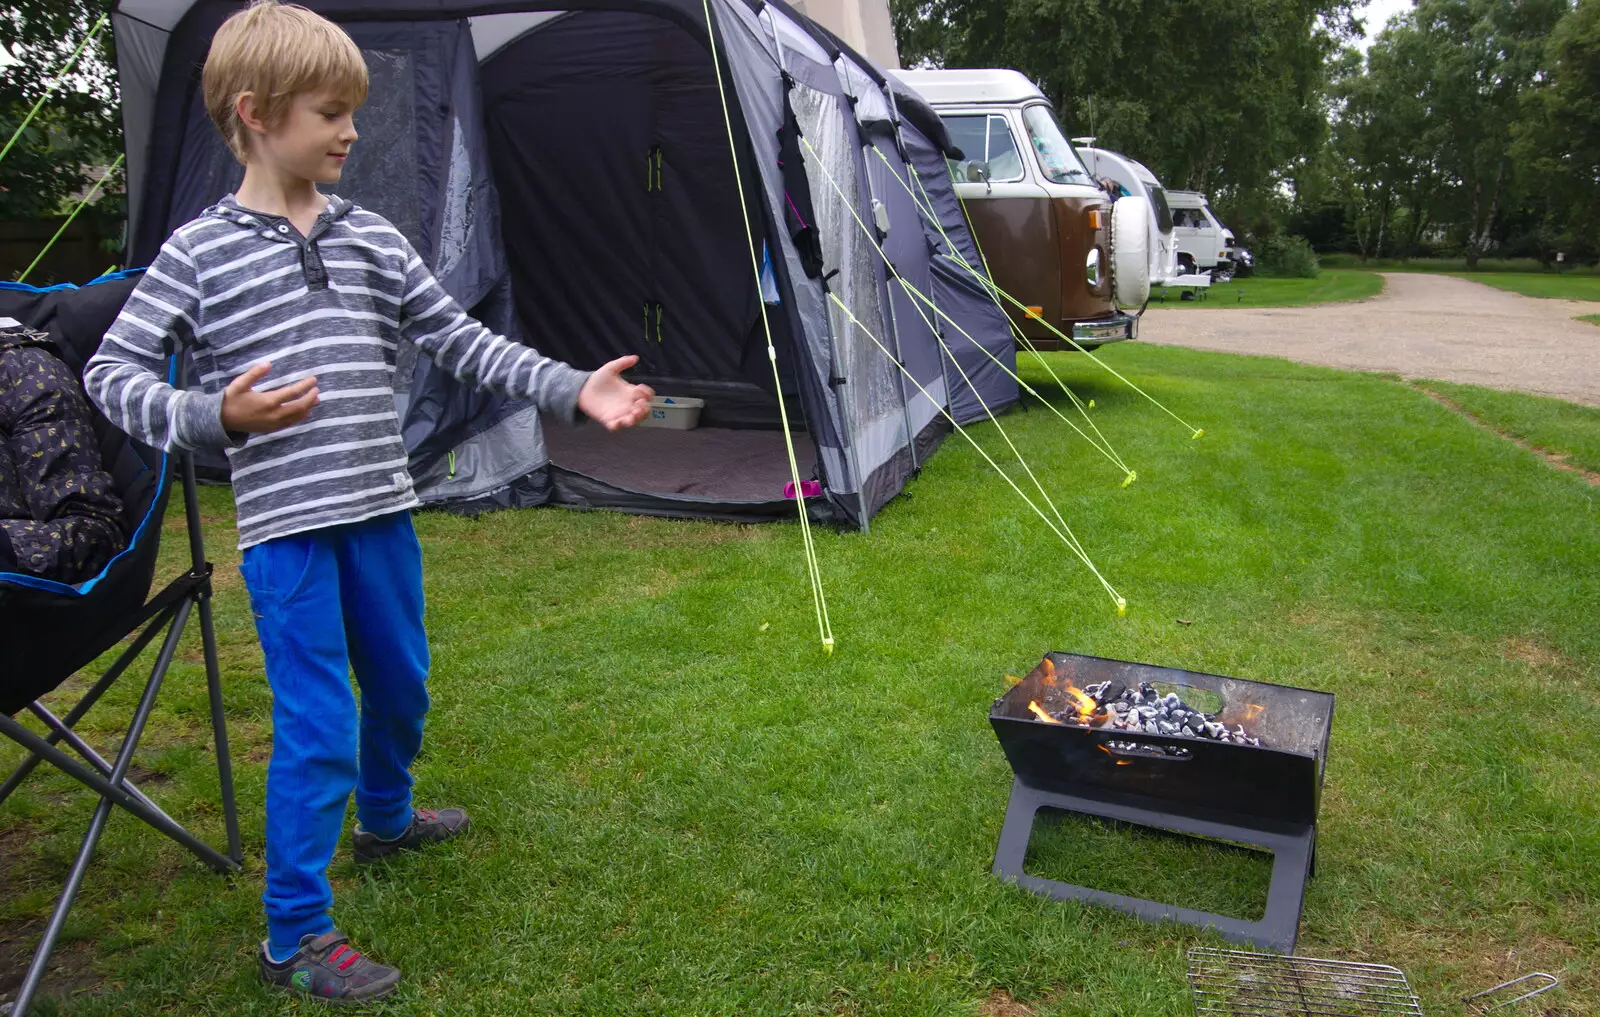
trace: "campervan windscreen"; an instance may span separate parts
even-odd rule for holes
[[[1155,208],[1158,228],[1162,234],[1171,234],[1174,225],[1172,212],[1167,199],[1166,193],[1161,186],[1152,186],[1148,189]]]
[[[1047,105],[1036,104],[1024,108],[1023,119],[1040,166],[1046,178],[1055,183],[1076,183],[1093,185],[1093,181],[1074,150],[1065,137]]]

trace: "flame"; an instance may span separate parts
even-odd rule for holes
[[[1054,724],[1062,723],[1047,713],[1044,709],[1040,707],[1036,701],[1030,700],[1028,707],[1039,719],[1047,723]]]
[[[1131,760],[1118,760],[1115,765],[1122,766],[1131,765]]]
[[[1245,704],[1244,721],[1253,721],[1259,717],[1264,711],[1266,707],[1256,704]]]
[[[1088,720],[1095,712],[1099,705],[1093,698],[1089,696],[1069,681],[1064,689],[1078,710],[1079,719]]]
[[[1040,666],[1042,674],[1042,682],[1047,686],[1052,686],[1056,684],[1057,679],[1055,666],[1052,660],[1047,655],[1042,661]]]

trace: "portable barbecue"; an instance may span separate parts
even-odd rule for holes
[[[990,721],[1016,776],[992,870],[995,875],[1060,900],[1083,900],[1123,910],[1150,921],[1173,920],[1214,929],[1228,939],[1286,953],[1294,949],[1307,881],[1313,871],[1317,815],[1334,703],[1332,694],[1227,677],[1054,651],[991,706]],[[1274,856],[1265,912],[1261,921],[1249,921],[1032,876],[1022,870],[1037,811],[1046,807],[1259,848]],[[1208,713],[1192,703],[1213,703]]]

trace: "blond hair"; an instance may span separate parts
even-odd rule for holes
[[[341,28],[305,7],[268,0],[254,0],[249,7],[230,16],[214,35],[203,71],[203,93],[207,111],[238,160],[245,163],[248,151],[245,127],[237,113],[237,101],[245,92],[254,95],[257,113],[269,128],[280,124],[296,94],[326,90],[357,108],[365,101],[368,88],[367,70],[360,51]]]

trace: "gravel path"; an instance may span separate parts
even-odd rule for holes
[[[1385,292],[1370,300],[1292,308],[1151,309],[1141,321],[1140,341],[1236,353],[1273,355],[1308,363],[1359,370],[1393,372],[1408,378],[1431,378],[1553,396],[1600,406],[1600,327],[1573,319],[1580,314],[1600,314],[1600,303],[1531,298],[1456,277],[1415,273],[1385,273]],[[1219,292],[1212,303],[1227,299]],[[1238,284],[1248,292],[1248,279]]]

